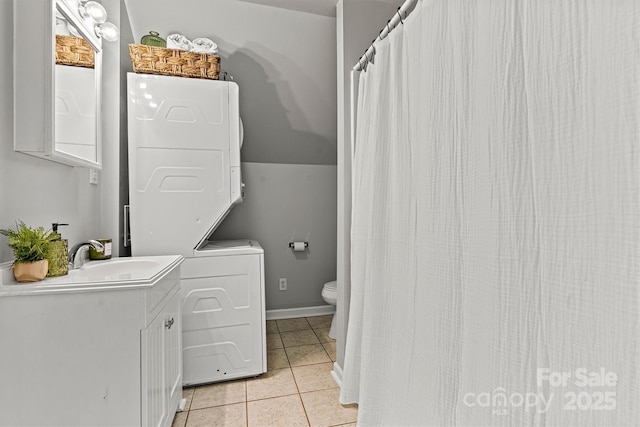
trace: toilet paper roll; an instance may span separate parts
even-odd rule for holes
[[[293,251],[296,252],[300,252],[305,251],[306,247],[305,242],[293,242]]]

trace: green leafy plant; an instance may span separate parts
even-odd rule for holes
[[[16,229],[0,229],[0,234],[4,235],[8,237],[8,245],[13,251],[15,258],[15,263],[27,263],[42,260],[48,258],[50,250],[50,242],[60,238],[59,233],[55,233],[50,230],[46,232],[43,227],[31,228],[26,225],[21,220],[16,223]]]

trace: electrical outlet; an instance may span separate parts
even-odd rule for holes
[[[98,170],[93,168],[90,168],[89,171],[89,183],[93,185],[97,185],[98,183],[99,178],[98,174]]]
[[[279,281],[279,290],[282,291],[286,291],[287,289],[287,279],[285,278],[280,278]]]

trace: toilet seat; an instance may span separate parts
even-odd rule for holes
[[[323,289],[332,292],[337,292],[337,282],[335,281],[331,281],[324,284]]]

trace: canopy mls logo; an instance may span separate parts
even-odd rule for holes
[[[616,409],[616,394],[615,389],[618,379],[617,375],[603,367],[596,371],[590,371],[585,368],[578,368],[573,371],[552,371],[548,368],[537,368],[536,384],[539,389],[546,389],[546,391],[520,393],[516,392],[510,393],[503,387],[497,387],[493,391],[477,393],[470,392],[465,394],[462,399],[465,406],[472,407],[491,408],[492,415],[507,415],[510,408],[518,408],[523,407],[526,412],[534,410],[540,413],[546,413],[550,408],[552,403],[556,401],[563,405],[562,410],[573,411],[579,410],[584,411],[610,411]],[[562,392],[556,397],[555,389]],[[570,387],[572,390],[561,390]]]
[[[547,413],[554,396],[552,392],[547,398],[543,393],[535,393],[531,392],[525,393],[508,393],[503,387],[498,387],[491,392],[475,393],[466,393],[463,397],[463,403],[469,407],[479,407],[492,408],[493,415],[505,415],[509,413],[507,408],[524,407],[524,410],[528,412],[533,409],[541,413]]]

